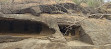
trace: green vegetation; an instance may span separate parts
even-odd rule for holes
[[[96,7],[102,4],[103,2],[103,0],[72,0],[77,4],[85,3],[91,7]]]
[[[83,0],[73,0],[76,4],[80,4],[82,1]]]

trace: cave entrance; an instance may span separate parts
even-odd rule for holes
[[[78,41],[80,34],[79,35],[80,32],[80,26],[73,26],[69,27],[69,25],[59,25],[60,30],[66,39],[69,39],[67,40],[72,39],[70,40],[77,39]]]
[[[28,37],[32,37],[45,36],[50,35],[54,33],[55,32],[51,30],[51,28],[50,30],[48,26],[42,23],[38,22],[29,21],[27,20],[28,21],[24,20],[26,21],[22,20],[13,20],[7,19],[9,20],[0,20],[0,35],[7,35],[14,36],[18,36],[22,37],[20,36]]]
[[[89,35],[85,33],[84,28],[83,30],[82,26],[76,26],[76,25],[69,27],[69,25],[59,25],[60,30],[61,32],[64,36],[68,42],[69,44],[70,46],[70,44],[75,45],[79,43],[82,43],[84,45],[89,45],[93,44],[93,43]]]

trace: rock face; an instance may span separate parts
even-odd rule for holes
[[[20,37],[22,38],[18,37],[6,36],[0,36],[0,43],[2,43],[6,42],[4,43],[9,42],[15,42],[20,41],[24,39],[28,39],[26,38]]]
[[[3,18],[5,20],[4,18],[8,19],[19,20],[28,20],[33,21],[40,22],[44,24],[46,24],[46,26],[47,26],[52,30],[54,30],[52,31],[56,34],[53,35],[53,38],[51,38],[52,40],[59,41],[64,41],[62,42],[67,41],[65,39],[59,30],[59,28],[57,23],[55,19],[51,17],[44,17],[40,16],[42,17],[37,17],[32,15],[28,15],[24,14],[26,15],[22,14],[17,14],[19,15],[15,14],[9,14],[7,15],[1,16],[1,20]],[[55,38],[56,38],[56,39],[55,40]]]
[[[10,20],[14,21],[16,20],[25,21],[29,21],[37,23],[40,23],[46,26],[48,29],[52,30],[51,32],[55,33],[43,38],[37,39],[33,38],[24,40],[21,38],[19,41],[18,38],[12,37],[10,37],[7,39],[3,37],[0,37],[0,39],[4,39],[2,40],[0,40],[0,42],[8,42],[9,40],[9,43],[0,43],[0,49],[110,49],[111,47],[111,37],[110,33],[111,27],[110,29],[111,24],[111,20],[103,19],[96,19],[92,17],[93,18],[89,18],[86,16],[84,15],[90,13],[95,14],[96,12],[99,13],[99,12],[93,9],[88,8],[89,11],[88,11],[80,6],[73,3],[67,3],[69,2],[61,3],[57,3],[58,1],[47,0],[41,1],[43,0],[10,0],[8,1],[0,0],[0,16],[0,20],[4,20],[8,21]],[[62,34],[65,34],[61,31],[60,30],[60,25],[68,26],[70,30],[71,26],[73,30],[72,34],[73,32],[74,36],[70,36],[66,37]],[[78,46],[74,45],[67,44],[71,41],[72,41],[71,44],[74,44],[74,41],[76,44],[76,41],[80,41],[79,43],[83,43]],[[81,13],[86,17],[80,16],[82,15],[76,16],[73,15],[75,14],[81,14]],[[76,35],[78,31],[78,36],[76,36]],[[70,38],[73,40],[68,39],[66,38]],[[16,40],[20,42],[13,41]],[[51,2],[53,3],[49,3],[49,1]],[[42,34],[44,33],[43,31]],[[85,44],[86,46],[83,45]],[[69,31],[68,33],[70,33]],[[45,3],[46,2],[48,3]],[[76,39],[77,37],[77,40]],[[22,40],[24,41],[21,41]],[[14,42],[11,42],[12,41]]]
[[[0,44],[0,48],[3,49],[110,49],[111,47],[111,45],[101,46],[91,46],[93,45],[85,46],[70,46],[65,43],[52,42],[48,40],[32,39],[27,39],[19,42],[9,43],[5,44],[5,43]]]
[[[80,33],[80,40],[87,43],[95,45],[106,45],[111,43],[110,40],[111,40],[110,36],[111,38],[110,33],[110,27],[109,27],[111,24],[110,25],[110,20],[104,20],[96,19],[90,18],[92,19],[87,19],[79,23],[80,24],[74,24],[76,25],[80,25],[81,26],[83,31]],[[21,19],[35,21],[37,21],[47,24],[49,27],[50,28],[55,30],[55,34],[54,35],[53,34],[54,38],[50,37],[51,41],[65,41],[63,35],[60,33],[59,28],[57,24],[65,24],[69,25],[73,24],[73,21],[75,21],[74,18],[78,18],[75,20],[78,21],[85,19],[84,17],[77,17],[71,16],[73,17],[69,18],[67,16],[65,17],[57,17],[60,16],[64,16],[62,15],[57,15],[59,16],[55,15],[57,16],[53,15],[46,15],[48,16],[44,15],[43,15],[40,17],[31,16],[31,17],[28,15],[18,15],[14,14],[16,15],[10,14],[12,15],[9,14],[4,17],[2,18],[8,18]],[[58,22],[59,18],[62,18],[60,19],[65,21],[59,21]],[[70,23],[67,24],[67,22],[65,20],[69,21]],[[67,17],[67,19],[65,18]],[[58,23],[55,23],[56,22]],[[60,23],[61,22],[63,23]]]
[[[37,5],[25,6],[28,4],[23,5],[25,4],[17,4],[16,6],[14,5],[9,4],[11,5],[4,5],[0,6],[3,8],[1,8],[1,12],[5,14],[18,14],[31,13],[33,15],[39,16],[39,15],[43,13],[54,14],[60,14],[73,12],[74,13],[82,12],[83,14],[83,12],[86,13],[86,11],[81,7],[80,6],[73,3],[59,3],[59,4],[45,5]],[[30,4],[29,3],[29,5],[30,5]],[[14,7],[15,7],[15,8],[14,9]]]

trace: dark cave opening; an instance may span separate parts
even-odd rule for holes
[[[73,26],[69,27],[69,25],[59,25],[60,30],[62,34],[63,34],[66,39],[66,40],[70,41],[68,40],[79,40],[80,36],[80,29],[79,31],[80,27],[81,26]]]
[[[89,35],[85,33],[84,29],[80,26],[74,26],[76,25],[72,26],[70,27],[72,28],[66,28],[70,26],[71,25],[59,25],[60,30],[61,32],[64,36],[67,41],[77,41],[84,42],[88,44],[93,44],[93,43]],[[68,30],[68,31],[67,32],[67,30]],[[86,39],[87,39],[87,40],[86,41]]]
[[[68,29],[69,25],[59,25],[60,31],[61,31],[63,35],[68,36],[70,32],[72,36],[75,36],[75,31],[77,30],[74,30],[78,27],[74,26],[73,26],[69,28]]]
[[[21,34],[26,35],[24,34],[33,35],[31,34],[36,35],[49,35],[54,33],[50,28],[49,30],[48,26],[39,22],[36,22],[27,20],[23,21],[25,20],[9,20],[11,19],[6,20],[2,19],[4,20],[0,20],[0,35],[5,35],[3,34],[9,35],[16,34],[17,35]]]
[[[25,33],[25,32],[29,33],[29,32],[33,33],[37,32],[36,33],[40,34],[40,33],[42,29],[42,25],[40,23],[36,23],[28,21],[24,21],[12,20],[0,20],[0,32],[5,32],[18,33]]]

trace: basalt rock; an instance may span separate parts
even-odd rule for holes
[[[24,5],[21,5],[19,6],[19,4],[17,6],[11,5],[10,6],[6,7],[8,5],[4,6],[3,4],[1,10],[2,13],[4,13],[4,14],[24,14],[24,13],[31,13],[33,15],[39,16],[40,14],[42,14],[42,13],[48,13],[48,14],[63,14],[63,13],[81,13],[82,12],[82,13],[88,13],[83,8],[78,5],[72,3],[59,3],[59,4],[52,4],[52,5],[34,5],[34,6],[28,6],[28,7]],[[13,7],[18,7],[18,8],[13,8]],[[23,6],[22,8],[21,6]],[[6,7],[6,8],[5,7]]]

